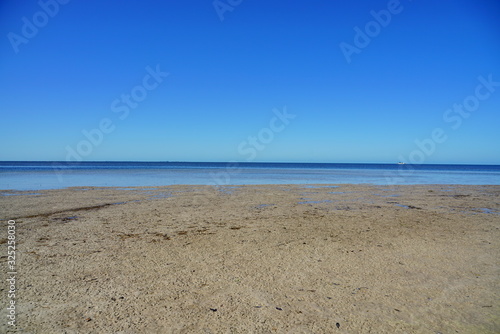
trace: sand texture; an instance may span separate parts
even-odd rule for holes
[[[500,333],[500,186],[451,186],[437,185],[403,186],[345,185],[335,186],[267,185],[234,187],[176,186],[149,188],[75,188],[31,192],[4,191],[0,198],[2,269],[0,290],[2,306],[0,333],[11,330],[6,321],[7,286],[6,279],[7,219],[15,219],[17,230],[17,333],[443,333]]]

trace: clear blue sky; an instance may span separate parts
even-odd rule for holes
[[[217,11],[212,0],[145,1],[119,1],[73,0],[63,4],[51,0],[33,1],[3,0],[0,5],[0,112],[2,129],[0,160],[66,160],[71,150],[84,160],[188,161],[373,162],[393,162],[408,157],[419,148],[414,140],[426,141],[423,163],[475,163],[500,164],[500,83],[500,44],[499,1],[457,0],[401,0],[398,5],[392,1],[280,1],[220,0]],[[285,125],[275,118],[274,108],[282,112],[285,106],[288,113],[296,116]],[[450,107],[468,102],[471,112],[465,118]],[[93,144],[81,132],[98,129],[103,119],[107,133],[93,131]],[[159,85],[148,74],[147,66],[162,73]],[[433,141],[432,133],[437,127],[443,130],[440,142]],[[355,30],[355,26],[372,36],[368,44]],[[348,45],[357,50],[346,57],[340,45]],[[122,95],[132,94],[140,100],[121,101]],[[383,25],[376,22],[371,10],[380,13]],[[480,76],[493,82],[489,87],[481,86]],[[255,136],[257,142],[251,143],[249,136]]]

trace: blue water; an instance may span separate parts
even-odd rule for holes
[[[184,184],[210,185],[275,184],[358,184],[362,183],[382,185],[405,184],[445,184],[500,185],[500,165],[412,165],[380,164],[279,163],[240,163],[236,164],[222,163],[173,162],[4,162],[0,162],[0,190],[27,190],[55,189],[76,186],[102,186],[115,187],[154,186]]]

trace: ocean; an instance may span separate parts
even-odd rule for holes
[[[82,187],[92,186],[113,187],[157,186],[184,184],[191,185],[234,185],[257,184],[365,184],[388,185],[419,184],[456,184],[479,185],[500,185],[500,165],[459,165],[429,164],[417,165],[342,163],[250,163],[198,162],[0,162],[0,190],[31,190],[54,189],[77,186]]]

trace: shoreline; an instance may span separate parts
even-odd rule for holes
[[[321,187],[342,186],[366,186],[391,188],[400,187],[411,187],[415,186],[422,187],[428,186],[429,187],[500,187],[500,184],[490,183],[473,184],[461,183],[429,183],[381,184],[367,182],[363,183],[272,183],[250,184],[237,184],[239,183],[221,185],[204,183],[194,184],[174,184],[147,186],[131,186],[127,185],[123,186],[96,186],[92,185],[88,186],[70,186],[58,188],[41,188],[19,189],[0,189],[0,199],[3,196],[28,195],[31,193],[37,193],[47,191],[74,190],[85,190],[106,189],[110,190],[114,189],[119,190],[133,190],[150,189],[176,187],[209,187],[213,188],[236,187],[261,187],[265,186],[269,187],[278,186],[276,187],[315,186]]]
[[[49,215],[73,210],[77,211],[102,206],[120,205],[135,201],[145,201],[157,198],[174,197],[166,194],[171,192],[176,193],[187,191],[194,192],[199,191],[203,194],[218,193],[229,193],[233,189],[258,188],[275,188],[280,189],[285,188],[302,189],[306,191],[309,188],[354,188],[366,193],[367,189],[395,192],[413,188],[419,189],[423,188],[434,191],[433,189],[449,192],[453,190],[459,192],[468,188],[483,188],[500,189],[500,185],[492,184],[473,185],[465,184],[415,184],[393,185],[380,185],[367,183],[361,184],[344,184],[340,183],[324,184],[276,184],[240,185],[236,184],[223,186],[202,184],[192,185],[142,186],[138,187],[132,186],[121,187],[111,186],[82,186],[53,189],[23,190],[0,190],[0,198],[5,203],[1,213],[0,220],[16,218],[31,218],[35,216],[39,206],[33,208],[31,204],[50,206],[51,197],[57,202],[55,208],[63,208],[58,211],[45,210],[39,215]],[[14,206],[22,198],[30,198],[31,202],[24,202],[30,205],[30,214],[22,216],[11,214],[11,216],[3,214],[6,212],[19,210],[23,213],[23,208]],[[72,198],[61,200],[62,194],[69,194]],[[104,201],[99,198],[100,194],[105,194],[108,199]],[[82,201],[83,205],[73,205],[74,201]],[[85,192],[85,196],[75,196],[81,192]],[[50,201],[44,204],[45,199]]]
[[[358,184],[293,184],[289,185],[182,186],[138,187],[82,187],[35,191],[43,195],[0,196],[1,220],[16,219],[18,245],[18,312],[19,330],[43,332],[150,332],[183,333],[254,332],[353,333],[434,332],[495,333],[500,330],[500,203],[500,185],[403,185],[389,186]],[[6,323],[1,323],[0,330],[7,330]]]

